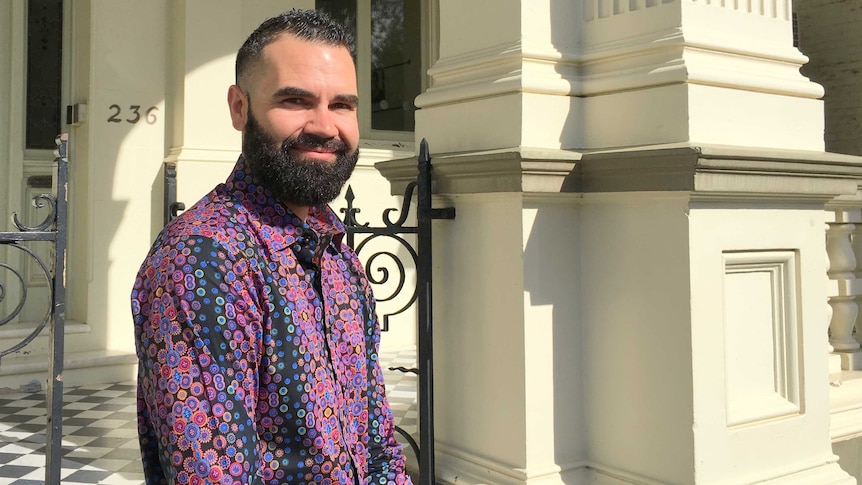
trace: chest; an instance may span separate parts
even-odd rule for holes
[[[275,373],[301,371],[299,375],[310,372],[321,381],[328,381],[334,377],[345,388],[364,384],[358,377],[366,374],[367,337],[373,336],[371,302],[364,274],[355,259],[334,251],[322,251],[313,262],[300,263],[292,251],[283,251],[269,258],[269,262],[260,270],[263,284],[264,322],[264,344],[267,360],[284,362],[288,367],[267,365],[267,369]]]

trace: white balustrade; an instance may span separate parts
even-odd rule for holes
[[[858,262],[862,260],[862,224],[857,225],[846,221],[858,220],[858,209],[843,209],[835,211],[835,222],[827,223],[826,238],[826,245],[828,260],[828,275],[831,285],[829,301],[829,334],[830,352],[836,352],[842,355],[843,366],[846,370],[850,360],[844,359],[850,353],[858,352],[861,346],[859,340],[859,329],[862,324],[859,308],[862,297],[856,289],[857,285]]]

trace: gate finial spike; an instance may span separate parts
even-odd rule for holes
[[[430,154],[429,145],[426,139],[424,137],[420,143],[419,159],[418,159],[420,164],[425,163],[430,163]]]

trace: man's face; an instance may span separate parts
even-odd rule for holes
[[[326,139],[306,133],[280,140],[275,139],[263,130],[250,111],[243,136],[243,153],[250,169],[263,186],[267,186],[277,199],[290,206],[309,207],[321,206],[333,200],[350,177],[358,159],[358,150],[349,151],[347,144],[336,138]],[[303,150],[311,150],[323,153],[332,153],[336,158],[332,161],[298,155]]]
[[[251,168],[273,191],[282,202],[306,207],[324,204],[336,196],[351,172],[358,156],[359,133],[356,110],[358,101],[354,65],[349,52],[342,47],[303,41],[289,35],[283,35],[264,48],[261,59],[243,86],[232,86],[228,98],[234,127],[243,132],[243,151]]]

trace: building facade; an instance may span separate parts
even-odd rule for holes
[[[299,0],[62,0],[10,0],[0,7],[0,128],[0,212],[39,220],[40,208],[27,209],[30,198],[50,185],[52,132],[69,131],[71,152],[66,384],[134,379],[135,363],[128,298],[138,265],[164,223],[164,167],[176,168],[177,199],[189,205],[227,176],[239,152],[240,137],[230,126],[226,103],[236,49],[261,19],[292,7],[323,8],[357,25],[356,57],[361,98],[362,157],[352,185],[368,216],[399,205],[397,195],[415,175],[415,145],[425,137],[434,153],[436,202],[456,207],[457,219],[435,226],[435,420],[439,480],[459,484],[852,484],[862,477],[862,362],[858,322],[862,249],[860,42],[855,34],[862,11],[853,1],[725,0],[357,0],[350,2]],[[37,339],[25,353],[2,360],[0,387],[17,388],[45,377],[47,340]],[[28,305],[17,320],[0,328],[0,345],[14,342],[39,318],[46,286],[28,272]],[[410,325],[394,326],[382,345],[412,346],[416,335]],[[9,310],[21,290],[8,282],[0,313]]]

